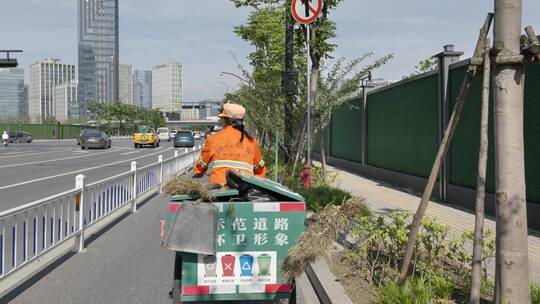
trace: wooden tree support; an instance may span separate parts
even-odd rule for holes
[[[470,64],[468,69],[459,94],[457,100],[455,107],[451,116],[433,165],[431,171],[430,175],[421,200],[416,213],[413,218],[407,244],[404,258],[402,263],[398,280],[399,285],[403,283],[409,271],[411,261],[416,242],[418,232],[430,198],[443,160],[445,157],[451,141],[460,118],[464,103],[471,84],[472,79],[476,76],[478,67]],[[493,13],[489,13],[481,29],[474,53],[472,57],[480,57],[486,44],[487,37],[494,15]]]
[[[475,209],[475,224],[473,249],[472,278],[469,304],[480,304],[481,290],[482,265],[483,257],[483,243],[484,225],[485,195],[486,173],[488,154],[489,100],[489,95],[491,72],[490,51],[488,38],[484,52],[483,82],[482,93],[481,118],[480,125],[480,144],[478,166],[477,187]]]
[[[532,63],[540,64],[540,42],[533,29],[530,25],[525,28],[526,35],[521,36],[521,55],[507,56],[495,56],[492,60],[495,64],[504,65],[510,65],[514,64],[519,65],[525,64]],[[484,58],[481,56],[473,56],[470,60],[470,65],[477,66],[479,67],[484,66]]]

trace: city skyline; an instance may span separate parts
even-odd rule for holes
[[[148,14],[148,2],[141,0],[120,3],[120,55],[122,62],[134,64],[134,70],[150,70],[155,64],[180,59],[184,62],[184,71],[189,77],[185,79],[185,100],[192,101],[222,98],[225,90],[220,81],[228,83],[231,89],[237,88],[239,83],[234,77],[220,76],[220,71],[238,72],[237,64],[229,52],[233,53],[244,67],[248,67],[247,56],[253,49],[233,33],[233,27],[245,23],[251,10],[246,8],[237,9],[230,0],[217,1],[211,10],[201,10],[198,3],[165,0],[153,3],[152,14]],[[493,3],[458,0],[446,3],[438,3],[437,9],[426,15],[424,7],[433,6],[432,2],[425,0],[415,0],[402,3],[389,0],[382,0],[366,6],[357,1],[343,1],[331,15],[338,25],[337,38],[332,41],[338,45],[333,55],[335,58],[344,57],[351,59],[370,51],[381,56],[388,53],[395,53],[396,57],[383,67],[375,72],[373,77],[396,80],[411,73],[419,61],[435,54],[446,44],[454,44],[457,51],[464,51],[464,59],[471,55],[479,28],[487,12],[493,11]],[[23,49],[25,53],[17,55],[22,68],[44,58],[57,57],[69,62],[77,62],[77,2],[70,0],[60,0],[49,3],[45,8],[36,0],[27,0],[20,2],[13,2],[2,8],[6,15],[0,22],[0,27],[13,29],[4,36],[5,47]],[[534,17],[534,11],[540,11],[540,1],[523,1],[523,23],[540,29],[540,20]],[[47,28],[41,25],[47,21]]]

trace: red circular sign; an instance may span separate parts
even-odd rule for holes
[[[302,24],[308,24],[314,22],[319,16],[321,12],[323,4],[323,0],[293,0],[291,6],[291,11],[294,19],[298,22]]]

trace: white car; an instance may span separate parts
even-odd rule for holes
[[[194,139],[199,140],[201,139],[201,136],[197,131],[194,135]]]
[[[159,137],[160,141],[166,140],[170,142],[171,141],[169,128],[165,127],[161,127],[157,129],[158,139]]]
[[[170,140],[174,140],[175,136],[176,136],[177,132],[176,130],[170,130],[169,135]]]

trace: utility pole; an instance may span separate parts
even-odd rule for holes
[[[496,257],[496,287],[495,303],[530,303],[529,274],[525,180],[524,156],[523,117],[524,85],[524,64],[499,64],[495,66],[493,83],[494,107],[496,190],[496,218],[497,222],[496,235],[497,240]],[[520,41],[522,10],[522,0],[495,0],[494,44],[493,49],[497,57],[506,57],[520,55]]]
[[[285,132],[284,137],[285,153],[283,153],[283,158],[285,163],[288,163],[291,158],[293,139],[293,119],[292,114],[297,92],[297,74],[294,70],[294,21],[291,12],[291,0],[286,0],[285,33],[285,70],[282,77],[282,81],[283,93],[286,98],[284,109],[284,116]]]

